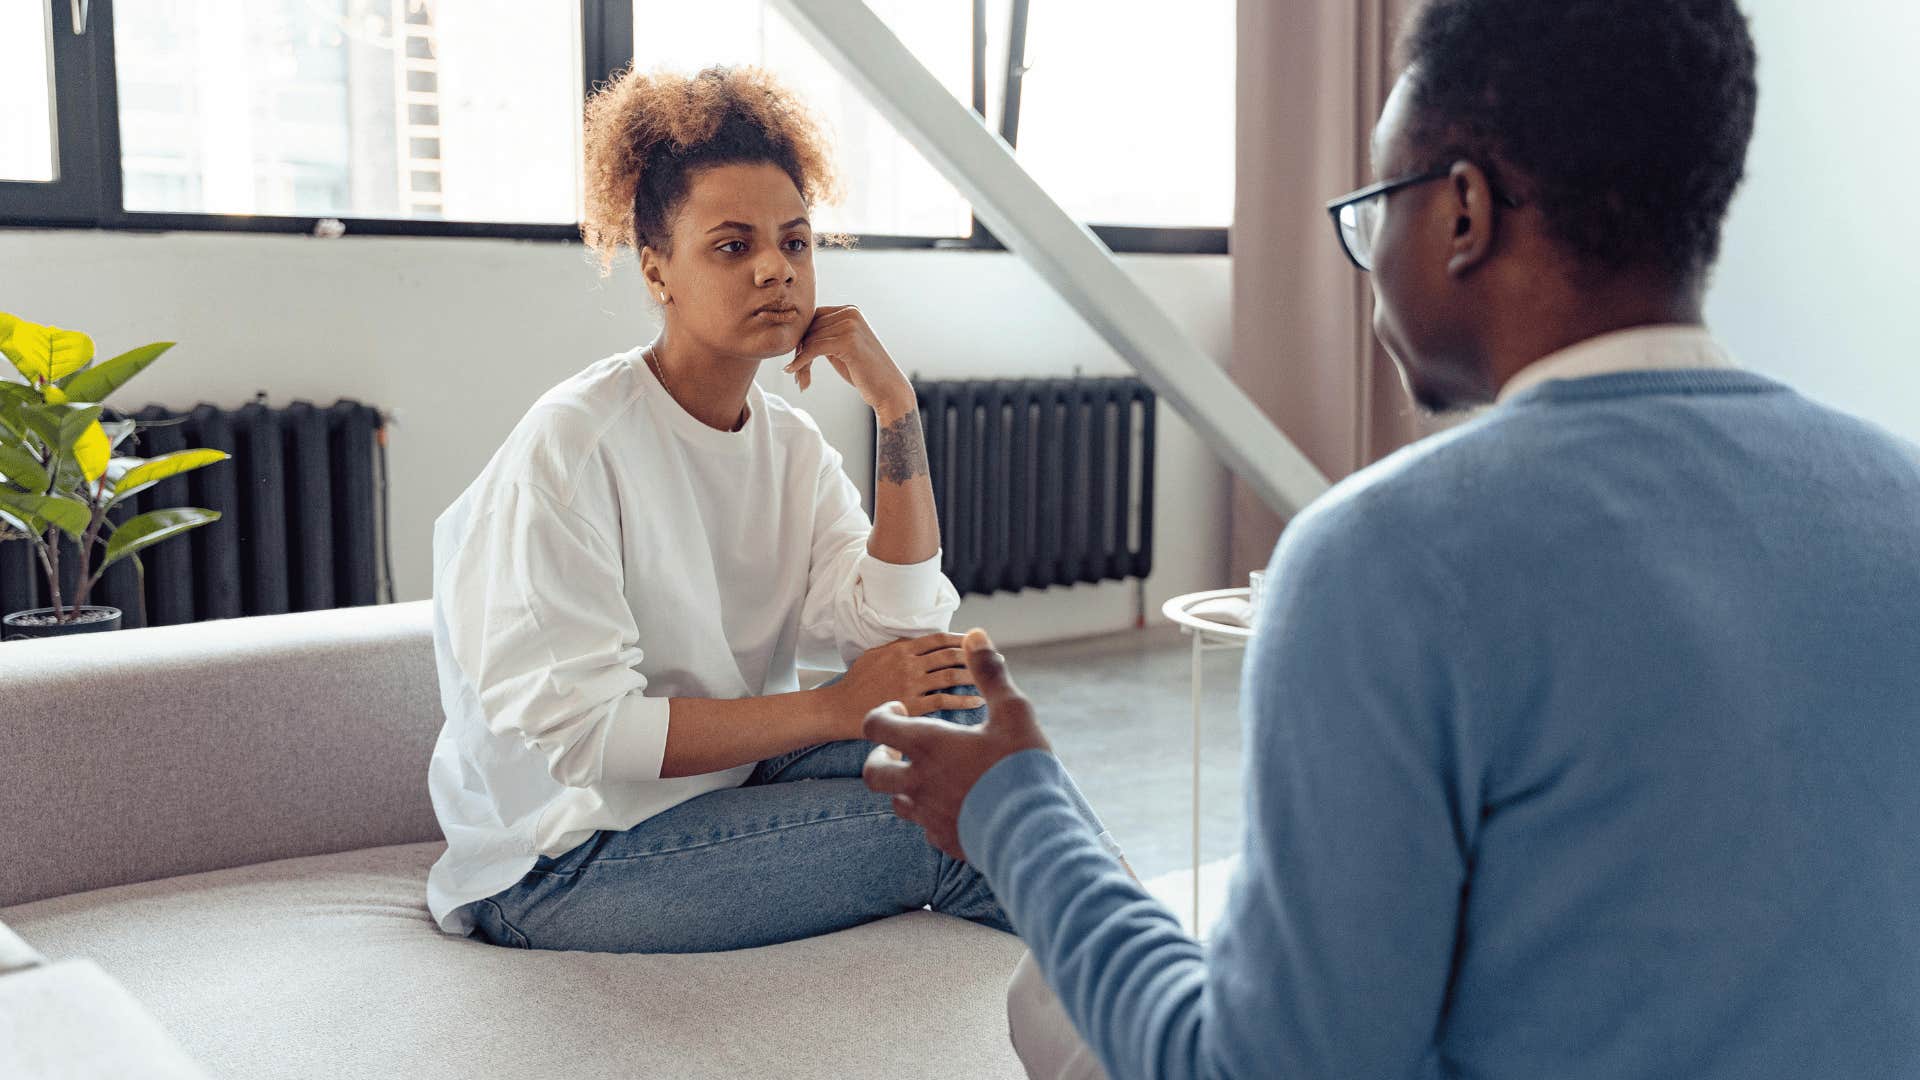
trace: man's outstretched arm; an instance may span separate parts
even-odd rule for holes
[[[1461,784],[1454,719],[1465,684],[1441,627],[1458,627],[1458,596],[1450,581],[1412,551],[1364,551],[1364,544],[1329,542],[1323,522],[1302,519],[1270,569],[1276,586],[1250,654],[1245,692],[1248,817],[1242,858],[1216,938],[1204,949],[1096,844],[1061,793],[1065,774],[985,634],[969,634],[970,665],[994,718],[968,735],[875,711],[866,735],[905,751],[904,763],[877,751],[867,771],[871,785],[895,793],[895,810],[927,827],[930,839],[983,871],[1078,1028],[1113,1077],[1417,1077],[1436,1071],[1434,1040],[1449,978],[1471,837],[1473,785]]]

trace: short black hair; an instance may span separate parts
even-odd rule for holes
[[[1718,255],[1722,223],[1743,175],[1757,107],[1756,54],[1747,19],[1733,0],[1430,0],[1409,28],[1402,45],[1413,85],[1413,144],[1430,167],[1461,157],[1474,160],[1518,195],[1537,205],[1555,239],[1583,266],[1606,273],[1646,269],[1691,282],[1708,270]]]

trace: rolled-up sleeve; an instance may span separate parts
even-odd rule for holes
[[[800,621],[799,662],[806,667],[827,668],[848,665],[868,650],[898,639],[946,631],[959,604],[958,593],[940,569],[940,554],[916,564],[893,564],[877,559],[866,550],[872,524],[861,505],[858,492],[842,468],[840,454],[828,446],[816,486],[816,509],[807,590]]]
[[[555,780],[570,787],[659,778],[665,751],[669,701],[645,696],[637,624],[625,596],[623,563],[617,548],[594,524],[540,488],[522,485],[507,488],[473,523],[462,546],[436,581],[435,603],[442,607],[453,662],[473,688],[489,730],[514,737],[543,755]]]

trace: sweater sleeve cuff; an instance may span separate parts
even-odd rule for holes
[[[892,613],[917,613],[934,609],[940,606],[942,590],[946,580],[940,569],[942,552],[937,551],[930,559],[914,564],[893,564],[878,559],[869,552],[863,553],[859,565],[859,574],[864,585],[867,604],[877,611]]]
[[[963,801],[958,824],[961,843],[969,862],[993,883],[1004,879],[996,875],[1002,854],[995,845],[1004,841],[1018,820],[1017,815],[1009,820],[1004,810],[1009,798],[1022,792],[1051,787],[1058,791],[1062,802],[1072,806],[1066,794],[1067,775],[1055,754],[1044,750],[1032,749],[1013,754],[997,763],[977,781]]]
[[[627,694],[616,702],[604,744],[601,776],[603,781],[622,782],[659,780],[663,767],[670,709],[669,698],[646,697],[636,692]]]

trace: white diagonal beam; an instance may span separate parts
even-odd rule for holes
[[[1007,144],[943,86],[861,0],[773,0],[811,41],[917,149],[969,199],[977,215],[1008,248],[1026,259],[1055,291],[1140,374],[1140,378],[1184,416],[1215,453],[1277,512],[1289,517],[1328,489],[1328,480],[1310,461],[1118,263],[1101,240],[1062,209],[1019,164]]]

